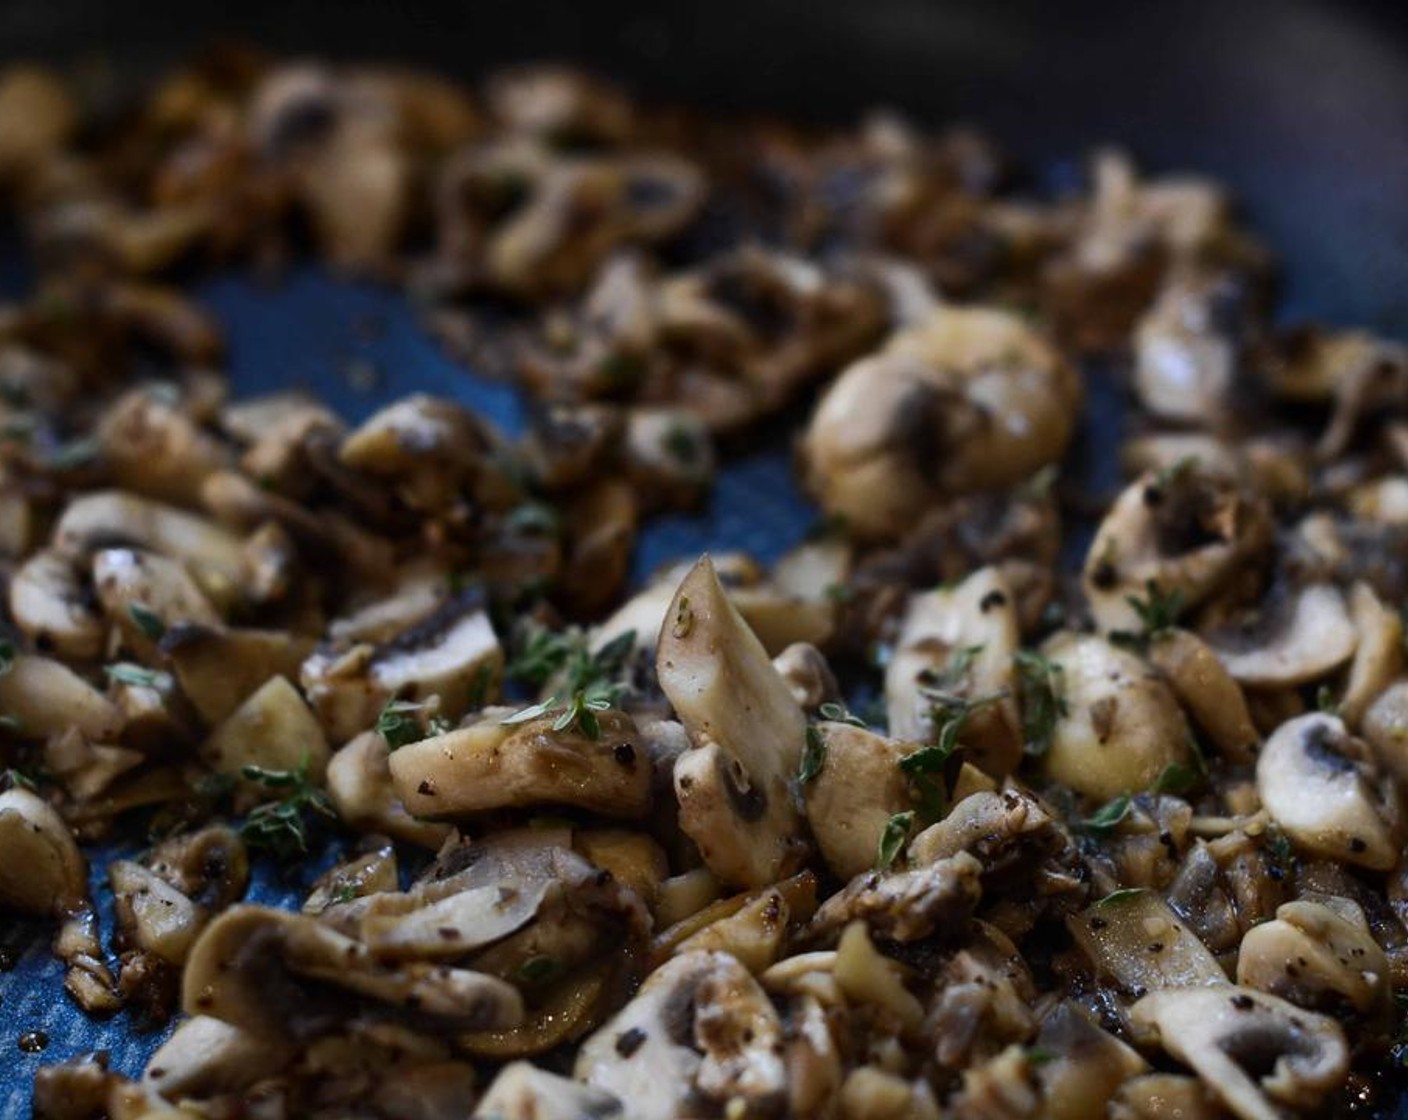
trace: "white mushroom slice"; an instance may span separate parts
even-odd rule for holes
[[[880,354],[864,358],[847,368],[823,395],[804,438],[802,451],[807,485],[829,513],[845,516],[850,533],[870,539],[898,536],[942,496],[1010,486],[1060,457],[1070,437],[1081,385],[1063,358],[1016,315],[995,309],[939,307],[925,321],[897,334]]]
[[[1293,594],[1290,601],[1274,601],[1264,606],[1261,615],[1240,626],[1224,627],[1206,637],[1208,642],[1229,674],[1240,683],[1262,687],[1294,686],[1322,677],[1353,657],[1358,637],[1339,589],[1329,585],[1313,585]]]
[[[494,690],[504,660],[481,593],[473,588],[449,600],[424,619],[379,645],[360,643],[344,651],[333,647],[316,650],[302,666],[301,681],[310,701],[334,742],[345,742],[372,725],[386,702],[394,697],[414,702],[438,697],[440,714],[454,720]]]
[[[1370,705],[1362,720],[1361,732],[1373,749],[1376,762],[1402,785],[1408,783],[1408,680],[1400,679],[1387,687]]]
[[[1165,420],[1205,425],[1220,418],[1227,408],[1238,361],[1238,341],[1218,319],[1234,293],[1226,281],[1216,276],[1188,276],[1170,281],[1135,329],[1133,386],[1146,411]]]
[[[1065,710],[1055,721],[1049,748],[1040,762],[1045,774],[1084,795],[1099,801],[1148,789],[1169,764],[1189,762],[1189,735],[1186,722],[1169,687],[1138,657],[1096,636],[1061,632],[1046,643],[1041,652],[1060,669]]]
[[[312,780],[321,784],[331,752],[320,725],[294,686],[285,677],[274,677],[257,690],[211,733],[201,748],[201,756],[218,772],[238,777],[247,765],[269,770],[294,771],[306,766]]]
[[[1270,542],[1271,521],[1264,503],[1252,498],[1228,478],[1186,461],[1167,471],[1145,473],[1121,493],[1104,517],[1087,553],[1083,573],[1083,587],[1097,626],[1103,632],[1140,632],[1141,622],[1129,599],[1148,599],[1152,583],[1163,596],[1180,595],[1183,606],[1195,607],[1226,583],[1241,567],[1264,550]]]
[[[1354,586],[1350,594],[1349,612],[1357,635],[1357,643],[1338,708],[1339,713],[1349,727],[1358,727],[1368,707],[1404,669],[1404,627],[1401,615],[1383,603],[1367,584],[1361,583]]]
[[[813,645],[798,642],[786,647],[773,660],[774,667],[787,684],[794,698],[805,710],[814,711],[823,703],[840,699],[839,686],[824,655]]]
[[[520,928],[538,909],[554,884],[552,880],[545,878],[521,886],[520,897],[505,899],[501,885],[493,884],[463,890],[405,913],[371,914],[360,925],[361,938],[380,961],[425,960],[459,957],[500,939]]]
[[[510,728],[495,718],[406,745],[391,754],[389,762],[394,788],[409,812],[418,817],[444,818],[501,808],[543,805],[571,805],[612,816],[637,819],[647,811],[651,802],[653,769],[631,717],[615,710],[595,715],[600,734],[592,738],[576,725],[560,731],[553,728],[561,711]]]
[[[524,1060],[503,1067],[485,1092],[471,1115],[472,1120],[586,1120],[624,1120],[631,1115],[619,1099],[606,1091],[537,1068]]]
[[[718,969],[739,969],[738,965],[724,954],[699,952],[676,956],[651,973],[633,1000],[580,1045],[574,1071],[577,1079],[629,1102],[634,1120],[675,1120],[680,1116],[694,1115],[705,1106],[695,1086],[702,1059],[694,1040],[695,997],[705,977]]]
[[[828,866],[843,881],[870,869],[876,861],[879,840],[892,815],[912,807],[908,779],[899,766],[904,757],[918,748],[849,724],[824,721],[810,732],[820,739],[822,763],[816,775],[802,785],[803,804],[812,833]]]
[[[1136,1023],[1157,1030],[1163,1048],[1175,1058],[1186,1063],[1240,1120],[1282,1120],[1282,1107],[1312,1109],[1331,1090],[1341,1085],[1349,1064],[1348,1048],[1338,1022],[1252,989],[1224,987],[1157,991],[1142,998],[1131,1010]]]
[[[662,627],[657,653],[658,681],[695,745],[677,760],[674,774],[681,829],[696,843],[707,866],[724,881],[743,886],[760,886],[778,881],[798,867],[806,852],[801,819],[794,804],[791,783],[797,772],[807,729],[804,714],[758,640],[728,598],[708,557],[702,558],[681,584]]]
[[[1336,1014],[1346,1003],[1373,1022],[1385,1023],[1391,1011],[1392,983],[1388,959],[1373,937],[1360,907],[1349,899],[1328,896],[1320,900],[1302,898],[1278,907],[1275,920],[1254,926],[1243,936],[1238,955],[1236,983],[1263,991],[1312,1009]]]
[[[1022,723],[1013,694],[1013,657],[1020,643],[1014,598],[1000,570],[991,566],[977,571],[956,587],[912,595],[884,680],[889,733],[897,739],[925,742],[934,739],[933,704],[923,691],[927,686],[968,699],[1001,695],[997,700],[973,712],[964,722],[961,736],[969,760],[980,769],[999,778],[1011,772],[1021,758],[1023,745]]]
[[[1114,1094],[1108,1106],[1109,1120],[1225,1120],[1226,1113],[1212,1093],[1198,1077],[1165,1073],[1151,1073],[1126,1080]]]
[[[415,393],[378,411],[345,437],[338,452],[341,463],[367,475],[394,480],[416,508],[441,508],[467,479],[474,477],[489,446],[483,426],[473,413],[454,402]]]
[[[261,1035],[305,1040],[339,1029],[354,1010],[398,1012],[469,1030],[511,1028],[523,1018],[523,1004],[516,989],[499,979],[458,968],[420,962],[391,967],[376,963],[366,945],[338,933],[314,918],[257,906],[241,905],[228,909],[207,926],[193,946],[182,980],[182,1006],[187,1013],[209,1015]]]
[[[157,502],[118,491],[101,491],[75,498],[66,508],[54,531],[54,546],[60,553],[77,558],[114,543],[137,545],[184,561],[203,590],[219,603],[234,597],[242,576],[242,546],[239,539],[210,520]]]
[[[846,926],[838,943],[832,972],[842,992],[851,1003],[876,1007],[906,1032],[917,1032],[924,1021],[924,1009],[918,998],[905,987],[900,966],[879,952],[871,939],[865,921],[854,921]]]
[[[136,948],[152,953],[165,962],[179,967],[185,960],[204,918],[190,899],[148,868],[129,860],[115,860],[107,869],[122,927],[134,939]]]
[[[108,408],[97,428],[102,457],[113,482],[123,490],[182,505],[192,505],[199,502],[201,483],[211,472],[228,466],[231,456],[225,447],[201,428],[190,416],[165,400],[150,387],[139,387],[124,394]]]
[[[1155,891],[1118,892],[1067,918],[1067,927],[1100,975],[1114,981],[1124,993],[1132,997],[1163,989],[1228,985],[1227,977],[1212,954]]]
[[[27,790],[16,788],[0,793],[0,849],[5,855],[0,861],[0,908],[40,916],[64,916],[85,907],[87,897],[87,871],[85,862],[67,826],[48,804]]]
[[[769,998],[746,969],[727,955],[718,955],[716,966],[704,974],[694,992],[694,1041],[704,1054],[694,1082],[702,1094],[724,1104],[737,1099],[746,1102],[749,1111],[759,1114],[772,1113],[781,1102],[786,1090],[786,1075],[781,1056],[783,1033],[782,1023]]]
[[[100,612],[91,604],[72,560],[52,550],[44,549],[30,556],[12,575],[9,590],[10,611],[15,622],[39,649],[45,649],[65,658],[83,660],[97,658],[103,651],[106,629]]]
[[[1050,1120],[1085,1120],[1089,1117],[1102,1115],[1106,1104],[1124,1083],[1148,1070],[1148,1065],[1135,1050],[1095,1024],[1073,1000],[1060,1004],[1043,1019],[1035,1044],[1039,1051],[1052,1057],[1041,1063],[1037,1070]]]
[[[1340,719],[1325,713],[1311,713],[1286,722],[1268,739],[1257,762],[1257,790],[1265,808],[1296,845],[1319,855],[1377,870],[1389,870],[1400,857],[1402,811],[1397,791],[1377,767],[1366,744],[1350,735]]]
[[[350,826],[364,832],[377,832],[433,850],[438,849],[452,833],[451,826],[417,819],[408,811],[395,792],[389,766],[390,749],[384,738],[377,731],[367,731],[355,737],[332,756],[328,763],[326,776],[329,797],[339,817]]]
[[[148,657],[154,654],[157,643],[170,626],[181,622],[210,627],[219,626],[221,619],[181,562],[150,552],[121,548],[109,548],[96,552],[92,562],[93,584],[99,600],[112,623],[121,633],[126,645]]]
[[[0,673],[0,710],[17,722],[20,733],[27,737],[44,738],[76,728],[89,739],[100,742],[112,742],[122,729],[123,717],[118,708],[99,691],[59,661],[38,655],[17,654],[7,672]]]
[[[228,1092],[237,1092],[283,1067],[293,1056],[293,1050],[279,1038],[249,1032],[209,1016],[197,1015],[179,1022],[171,1035],[152,1056],[143,1075],[144,1084],[170,1100],[216,1096]]]

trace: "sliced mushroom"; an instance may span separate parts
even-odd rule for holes
[[[1351,589],[1349,608],[1357,639],[1355,651],[1339,706],[1339,713],[1349,727],[1358,728],[1369,707],[1402,672],[1405,664],[1403,620],[1399,613],[1385,605],[1367,584],[1359,583]]]
[[[35,552],[13,573],[9,588],[10,612],[15,622],[39,650],[49,650],[62,657],[79,660],[94,659],[103,652],[106,631],[101,614],[91,601],[91,595],[70,559],[48,549]]]
[[[1367,745],[1349,734],[1340,718],[1324,713],[1313,713],[1287,721],[1266,741],[1257,763],[1257,787],[1262,803],[1275,821],[1296,844],[1308,851],[1375,870],[1389,870],[1399,859],[1402,834],[1402,811],[1397,791],[1378,768]]]
[[[950,937],[963,934],[981,895],[979,880],[983,864],[964,851],[950,858],[940,859],[912,870],[886,873],[872,871],[854,878],[844,889],[825,900],[806,930],[808,941],[828,940],[856,919],[864,920],[879,938],[902,942],[921,940],[937,934]]]
[[[205,929],[192,948],[182,982],[182,1007],[190,1014],[206,1014],[264,1037],[306,1040],[338,1029],[351,1013],[388,1014],[468,1029],[512,1026],[522,1018],[524,1006],[517,990],[505,982],[477,972],[420,962],[386,966],[376,963],[366,945],[338,933],[310,917],[243,904],[227,910]]]
[[[250,696],[273,677],[296,678],[302,663],[312,651],[312,640],[284,630],[229,629],[180,623],[168,628],[160,643],[160,652],[166,656],[182,692],[206,723],[215,726],[231,715]]]
[[[1146,473],[1122,492],[1104,517],[1086,555],[1082,584],[1094,618],[1101,631],[1139,632],[1141,621],[1129,600],[1152,595],[1151,587],[1167,598],[1177,594],[1183,607],[1196,607],[1260,557],[1270,543],[1271,524],[1266,504],[1241,489],[1230,479],[1186,461],[1167,471]]]
[[[492,694],[504,659],[480,589],[472,588],[444,602],[433,614],[380,644],[358,643],[343,651],[335,646],[320,648],[302,666],[301,681],[310,701],[332,740],[343,743],[372,725],[386,702],[394,697],[416,702],[438,697],[442,716],[458,720],[474,702]]]
[[[617,817],[637,819],[651,806],[652,768],[631,717],[617,711],[594,712],[597,735],[588,734],[579,724],[557,731],[561,710],[510,728],[495,717],[402,747],[389,756],[390,771],[397,794],[410,813],[418,817],[444,818],[501,808],[546,805],[570,805]]]
[[[1331,1019],[1252,989],[1224,987],[1156,991],[1142,998],[1131,1011],[1136,1022],[1157,1031],[1164,1049],[1198,1073],[1208,1088],[1241,1120],[1279,1120],[1282,1108],[1311,1109],[1344,1079],[1350,1058],[1341,1027]]]
[[[1042,1020],[1035,1045],[1043,1055],[1050,1055],[1050,1060],[1043,1061],[1036,1070],[1051,1120],[1080,1120],[1099,1113],[1124,1084],[1148,1070],[1148,1064],[1129,1046],[1098,1026],[1072,1000],[1061,1003]]]
[[[798,770],[805,737],[805,717],[758,640],[728,598],[708,557],[703,557],[682,581],[662,627],[657,654],[658,681],[695,744],[674,765],[681,829],[695,841],[707,866],[724,881],[747,887],[774,883],[798,867],[807,850],[790,783]]]
[[[964,718],[961,736],[969,762],[999,779],[1012,771],[1021,757],[1024,739],[1014,694],[1013,658],[1020,641],[1014,598],[999,568],[985,567],[953,588],[912,595],[884,678],[889,733],[899,739],[927,742],[936,736],[932,701],[925,693],[928,688],[970,700],[982,697],[992,701]]]
[[[1361,725],[1362,736],[1372,746],[1375,758],[1379,765],[1402,785],[1408,782],[1408,680],[1399,680],[1392,683],[1377,696],[1364,714]]]
[[[143,1075],[144,1083],[168,1100],[214,1096],[226,1092],[237,1092],[280,1069],[293,1058],[288,1043],[277,1036],[247,1031],[210,1016],[196,1015],[179,1023],[173,1033],[153,1054]]]
[[[1186,630],[1176,628],[1162,634],[1149,646],[1149,660],[1161,673],[1178,700],[1208,738],[1228,759],[1239,763],[1250,763],[1259,737],[1242,689],[1226,670],[1214,652],[1201,638]]]
[[[6,854],[0,864],[0,905],[7,909],[34,915],[63,917],[86,906],[88,889],[86,864],[67,826],[48,804],[27,790],[16,788],[0,793],[0,847]]]
[[[1048,641],[1041,652],[1061,670],[1064,710],[1055,720],[1050,746],[1040,763],[1046,775],[1099,802],[1150,788],[1168,765],[1188,762],[1190,755],[1188,727],[1170,689],[1140,658],[1096,636],[1063,632]]]
[[[1237,964],[1236,983],[1275,995],[1303,1007],[1343,1018],[1346,1007],[1380,1030],[1391,1019],[1392,983],[1388,960],[1369,930],[1361,908],[1349,899],[1326,895],[1321,901],[1302,897],[1277,909],[1275,920],[1252,927],[1242,939]]]
[[[201,755],[217,772],[239,777],[247,765],[275,771],[294,771],[305,768],[314,781],[321,783],[331,752],[320,725],[299,693],[286,678],[279,676],[270,679],[250,696],[213,731],[201,747]]]
[[[476,1120],[581,1120],[587,1116],[597,1120],[622,1120],[630,1114],[620,1100],[611,1093],[537,1068],[526,1062],[512,1062],[500,1070],[471,1115]]]
[[[222,444],[207,433],[185,412],[145,386],[128,392],[112,404],[100,423],[97,434],[105,464],[113,482],[123,490],[162,501],[188,506],[198,504],[201,484],[209,474],[228,465],[230,454]]]
[[[1207,641],[1228,672],[1239,683],[1261,687],[1285,687],[1321,678],[1353,656],[1359,638],[1339,590],[1329,585],[1313,585],[1282,599],[1273,596],[1258,613],[1247,620],[1223,626],[1207,635]]]
[[[92,742],[113,742],[122,730],[123,718],[119,709],[99,691],[58,660],[31,654],[18,654],[6,672],[0,674],[0,709],[16,723],[19,733],[27,737],[40,738],[62,734],[74,727]]]
[[[1080,392],[1080,383],[1062,357],[1017,316],[992,308],[941,308],[923,323],[897,334],[880,354],[860,360],[843,372],[822,398],[805,437],[803,452],[807,485],[829,513],[845,516],[850,533],[867,538],[894,538],[943,497],[1012,485],[1059,458],[1070,436]]]
[[[92,573],[97,596],[114,627],[122,634],[125,644],[146,658],[154,657],[157,643],[170,626],[183,622],[212,628],[221,624],[217,613],[181,562],[152,552],[122,548],[106,548],[94,553]]]
[[[395,791],[389,766],[390,750],[384,738],[375,731],[365,731],[333,754],[327,765],[327,784],[329,797],[339,817],[350,826],[365,831],[374,831],[433,850],[438,849],[453,832],[450,825],[418,819],[409,812]]]
[[[1163,420],[1204,425],[1224,419],[1229,408],[1238,366],[1240,341],[1237,335],[1239,303],[1246,292],[1228,277],[1215,275],[1189,275],[1169,281],[1134,331],[1135,360],[1132,383],[1145,409]]]

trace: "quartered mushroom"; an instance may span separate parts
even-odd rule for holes
[[[38,649],[51,651],[62,657],[78,660],[94,659],[103,652],[107,631],[102,615],[93,601],[92,591],[72,560],[46,548],[34,553],[14,571],[9,584],[10,613],[16,624]]]
[[[807,724],[803,712],[719,581],[712,563],[706,556],[694,567],[679,586],[663,624],[657,652],[657,672],[661,686],[695,745],[674,764],[680,826],[695,843],[708,867],[724,881],[745,886],[767,885],[796,870],[807,852],[801,817],[794,804],[791,783],[799,769]]]
[[[1343,1033],[1335,1020],[1250,988],[1225,986],[1163,990],[1150,993],[1132,1007],[1134,1022],[1156,1031],[1164,1050],[1193,1069],[1223,1104],[1241,1120],[1279,1120],[1284,1109],[1311,1110],[1342,1081],[1350,1060]]]
[[[840,879],[849,879],[873,867],[881,836],[892,816],[911,807],[910,781],[899,764],[918,747],[842,722],[822,722],[806,732],[818,739],[820,764],[815,774],[802,783],[801,791],[806,819],[826,864]]]
[[[124,719],[121,710],[99,690],[59,660],[34,654],[16,654],[6,671],[0,674],[0,710],[15,722],[19,734],[40,739],[76,730],[91,742],[112,743],[122,730]]]
[[[1266,742],[1256,763],[1257,790],[1264,807],[1294,843],[1310,852],[1375,870],[1389,870],[1400,858],[1403,822],[1399,795],[1392,781],[1379,768],[1368,745],[1350,734],[1340,719],[1327,713],[1312,713],[1284,722]]]
[[[1041,759],[1042,770],[1050,777],[1091,798],[1102,801],[1150,788],[1169,764],[1188,764],[1190,753],[1188,727],[1172,691],[1142,659],[1098,636],[1062,632],[1043,645],[1042,654],[1060,670],[1065,711],[1056,715],[1049,748]]]
[[[1013,657],[1020,643],[1014,596],[999,569],[987,566],[954,587],[912,595],[884,675],[888,726],[893,737],[920,742],[931,741],[937,734],[934,693],[985,703],[964,717],[961,735],[968,760],[997,779],[1011,772],[1021,758],[1024,739],[1014,691]]]
[[[354,828],[376,832],[436,851],[451,834],[451,826],[422,819],[412,815],[396,792],[389,765],[390,749],[382,735],[375,731],[366,731],[355,737],[332,755],[327,764],[327,785],[329,798],[340,819]]]
[[[803,442],[804,480],[829,514],[845,516],[849,533],[869,539],[896,538],[926,511],[946,497],[1016,484],[1060,457],[1070,437],[1081,385],[1064,359],[1018,317],[993,308],[942,308],[925,321],[896,335],[879,354],[859,360],[842,373],[821,399]]]

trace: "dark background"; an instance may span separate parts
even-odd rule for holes
[[[928,123],[963,119],[987,126],[1033,163],[1077,154],[1106,139],[1126,144],[1155,168],[1205,170],[1233,184],[1259,227],[1286,258],[1288,311],[1408,333],[1408,6],[1393,3],[1230,0],[1215,2],[924,0],[717,0],[691,3],[551,0],[397,4],[350,0],[248,0],[220,5],[152,0],[143,3],[84,0],[0,0],[0,56],[36,55],[74,63],[101,57],[129,78],[175,59],[214,35],[243,37],[282,51],[409,60],[468,78],[502,62],[548,57],[578,60],[623,77],[638,90],[716,108],[772,110],[826,120],[848,120],[875,103],[893,105]]]

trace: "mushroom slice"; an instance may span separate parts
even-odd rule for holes
[[[345,650],[332,645],[315,651],[302,666],[301,681],[312,705],[334,742],[345,742],[372,725],[386,702],[393,697],[422,702],[438,696],[441,715],[456,720],[493,688],[504,661],[481,591],[474,587],[448,600],[426,618],[381,644],[358,643]]]
[[[1240,346],[1236,333],[1238,304],[1245,291],[1225,276],[1188,274],[1170,280],[1134,332],[1133,385],[1144,409],[1163,420],[1199,425],[1214,424],[1226,415],[1237,370]]]
[[[707,555],[697,563],[680,585],[661,630],[657,654],[658,681],[695,745],[675,763],[675,783],[681,828],[696,843],[705,862],[720,879],[741,886],[761,886],[778,881],[798,868],[806,851],[801,818],[793,802],[791,782],[798,770],[806,731],[805,716],[757,638],[730,601]]]
[[[179,1023],[174,1031],[152,1056],[143,1075],[143,1083],[169,1100],[209,1097],[229,1092],[237,1092],[280,1069],[292,1059],[293,1053],[287,1042],[278,1037],[250,1032],[209,1016],[196,1015]]]
[[[248,698],[273,677],[296,678],[302,663],[312,651],[312,640],[291,632],[271,630],[227,629],[183,623],[168,628],[160,643],[160,652],[166,656],[183,693],[207,725],[217,725],[233,713]]]
[[[108,876],[114,895],[119,925],[134,949],[153,954],[168,965],[180,966],[184,962],[201,924],[201,915],[192,901],[148,868],[129,860],[115,860],[108,866]]]
[[[652,767],[631,717],[616,711],[594,712],[596,736],[588,734],[579,723],[558,731],[563,713],[559,710],[510,728],[495,718],[406,745],[391,754],[389,764],[395,788],[407,810],[414,816],[443,818],[500,808],[545,805],[571,805],[612,816],[636,820],[649,809],[652,791]]]
[[[1136,998],[1147,992],[1164,989],[1228,985],[1227,978],[1214,956],[1156,893],[1146,890],[1118,892],[1069,917],[1066,925],[1099,974],[1115,981],[1123,993]]]
[[[1376,1027],[1385,1027],[1391,1018],[1392,984],[1388,959],[1372,935],[1360,907],[1349,899],[1329,895],[1320,900],[1302,898],[1278,907],[1275,920],[1254,926],[1242,939],[1237,962],[1236,983],[1263,991],[1311,1009],[1340,1016],[1346,1004]]]
[[[1042,652],[1060,671],[1064,704],[1054,723],[1049,749],[1041,759],[1042,770],[1051,778],[1098,802],[1150,788],[1168,765],[1189,761],[1189,729],[1169,687],[1137,656],[1097,636],[1060,632],[1044,645]]]
[[[927,320],[896,335],[879,354],[861,359],[846,369],[821,398],[803,441],[805,483],[829,513],[845,516],[850,533],[870,539],[898,537],[942,497],[1014,485],[1060,457],[1069,441],[1081,391],[1079,379],[1056,350],[1015,315],[992,308],[958,308],[938,307]]]
[[[24,736],[38,738],[62,734],[74,727],[87,739],[97,742],[113,742],[120,732],[124,723],[121,711],[100,692],[58,660],[31,654],[17,654],[6,672],[0,674],[0,711],[13,718]]]
[[[1389,685],[1372,703],[1363,717],[1361,729],[1363,736],[1373,748],[1376,761],[1401,784],[1408,784],[1408,679],[1401,679]]]
[[[433,850],[439,849],[452,832],[450,825],[417,819],[409,812],[396,793],[389,765],[390,749],[382,735],[375,731],[367,731],[357,736],[331,756],[327,766],[328,794],[340,819],[362,832],[377,832]]]
[[[87,906],[87,871],[85,862],[68,828],[56,812],[43,800],[26,790],[15,787],[0,794],[0,849],[6,856],[0,863],[0,907],[33,915],[62,916]]]
[[[827,941],[856,919],[864,920],[879,938],[903,942],[922,940],[934,935],[949,936],[963,934],[981,896],[979,880],[982,863],[964,851],[908,871],[883,873],[874,871],[855,877],[844,889],[825,900],[806,930],[807,941]]]
[[[267,770],[294,771],[304,768],[314,781],[321,783],[331,753],[321,727],[296,689],[285,677],[272,678],[250,696],[210,734],[201,748],[201,754],[217,772],[239,777],[246,766],[255,766]]]
[[[892,816],[911,807],[909,780],[899,765],[914,747],[846,723],[822,722],[807,733],[819,737],[822,763],[817,773],[802,785],[804,810],[813,835],[826,863],[836,875],[846,880],[871,868],[875,861],[880,837]]]
[[[1316,584],[1290,594],[1289,600],[1273,594],[1257,615],[1242,622],[1224,626],[1206,636],[1208,643],[1229,673],[1239,683],[1261,687],[1287,687],[1318,679],[1352,658],[1359,638],[1340,591],[1329,584]]]
[[[1366,583],[1357,583],[1350,592],[1349,612],[1358,638],[1338,710],[1341,717],[1350,727],[1358,727],[1367,709],[1404,669],[1404,625],[1400,613],[1387,607]]]
[[[1181,704],[1217,748],[1229,759],[1240,764],[1250,763],[1259,737],[1242,690],[1212,650],[1201,638],[1187,630],[1175,628],[1160,635],[1150,644],[1148,659],[1158,669]]]
[[[541,1070],[523,1060],[502,1067],[471,1115],[472,1120],[583,1120],[588,1117],[598,1120],[625,1120],[629,1113],[616,1096],[601,1089]]]
[[[502,1028],[515,1025],[523,1016],[522,1000],[514,987],[493,977],[463,969],[420,962],[390,967],[376,962],[366,945],[336,932],[312,917],[242,904],[224,912],[204,930],[192,948],[182,982],[182,1006],[188,1014],[207,1014],[262,1036],[305,1041],[336,1030],[355,1014],[395,1014],[407,1019],[463,1029]]]
[[[1264,502],[1251,496],[1230,479],[1185,461],[1168,470],[1146,473],[1124,490],[1111,506],[1089,546],[1083,572],[1083,587],[1099,630],[1139,632],[1141,621],[1129,600],[1148,596],[1151,584],[1164,596],[1180,595],[1183,606],[1196,607],[1267,549],[1271,538],[1271,520]]]
[[[1402,835],[1402,807],[1392,782],[1380,772],[1366,744],[1350,735],[1340,718],[1324,713],[1311,713],[1286,722],[1266,741],[1257,763],[1257,790],[1267,812],[1298,846],[1320,855],[1380,871],[1391,869],[1399,860]]]
[[[787,1085],[782,1058],[782,1025],[769,999],[748,972],[732,956],[717,952],[692,952],[675,957],[651,974],[634,1000],[581,1045],[575,1069],[577,1078],[628,1102],[636,1120],[672,1120],[679,1115],[699,1115],[709,1099],[722,1103],[739,1098],[747,1114],[765,1114],[781,1106]]]
[[[123,490],[182,505],[193,505],[199,502],[200,486],[207,475],[228,465],[230,454],[220,442],[208,434],[186,413],[147,386],[130,390],[111,405],[97,427],[103,460],[113,481]]]
[[[51,650],[61,657],[78,660],[94,659],[102,653],[106,631],[101,614],[92,604],[75,565],[70,559],[50,549],[44,549],[31,555],[12,575],[9,590],[10,611],[14,621],[38,648]]]
[[[1010,772],[1021,758],[1024,740],[1013,688],[1013,658],[1020,641],[1014,598],[999,569],[986,566],[952,589],[942,589],[912,595],[884,678],[889,734],[899,739],[928,742],[936,735],[932,701],[924,694],[927,687],[968,699],[997,696],[997,700],[973,712],[963,723],[962,739],[969,762],[998,779]]]
[[[1156,1030],[1164,1050],[1196,1071],[1210,1090],[1241,1120],[1281,1120],[1282,1108],[1313,1109],[1328,1092],[1341,1085],[1349,1065],[1348,1047],[1338,1022],[1253,989],[1224,987],[1153,991],[1132,1007],[1135,1023]]]
[[[204,591],[219,603],[233,597],[242,577],[242,546],[238,538],[205,518],[154,501],[118,491],[101,491],[80,496],[69,503],[54,530],[54,547],[62,554],[78,558],[117,541],[141,547],[183,560]]]
[[[211,627],[220,625],[220,618],[181,562],[152,552],[123,548],[106,548],[94,553],[92,564],[93,585],[104,610],[129,647],[150,658],[156,654],[156,644],[167,628],[179,622]]]
[[[1042,1020],[1036,1044],[1041,1052],[1052,1055],[1051,1060],[1042,1062],[1037,1070],[1050,1120],[1078,1120],[1101,1115],[1107,1103],[1128,1080],[1148,1071],[1148,1064],[1129,1046],[1098,1026],[1074,1001],[1064,1001]]]

